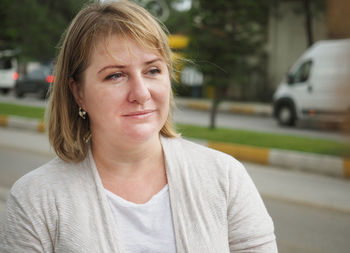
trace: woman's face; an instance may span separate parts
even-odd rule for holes
[[[80,106],[88,113],[93,141],[96,138],[101,138],[106,141],[133,142],[140,142],[148,140],[153,137],[157,137],[167,118],[169,110],[170,84],[169,72],[165,62],[156,51],[150,51],[140,46],[132,40],[123,38],[119,36],[112,36],[106,43],[102,42],[97,44],[91,56],[90,63],[83,76],[83,84],[80,90],[73,88],[73,92]]]

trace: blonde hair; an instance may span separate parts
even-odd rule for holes
[[[46,114],[48,129],[49,140],[56,153],[61,159],[71,162],[77,162],[83,160],[86,156],[89,146],[88,139],[90,135],[90,125],[88,117],[85,120],[78,116],[78,106],[69,87],[70,80],[74,80],[78,84],[82,83],[82,75],[86,69],[89,63],[91,53],[94,47],[101,39],[105,39],[112,35],[122,35],[134,40],[140,45],[157,51],[166,62],[169,72],[172,73],[171,52],[168,43],[167,36],[160,24],[144,9],[135,4],[125,1],[120,2],[96,3],[88,5],[79,12],[72,22],[65,34],[56,63],[55,72],[55,80],[50,92],[49,104]],[[170,109],[166,122],[160,131],[161,135],[168,137],[176,137],[177,135],[172,122]],[[173,108],[173,95],[171,91],[170,98],[170,107]]]

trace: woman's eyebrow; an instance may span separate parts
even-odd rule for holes
[[[98,73],[99,73],[105,70],[111,68],[124,69],[128,66],[126,65],[109,65],[105,66],[98,71]],[[145,62],[145,65],[149,65],[156,62],[161,61],[163,60],[160,58],[156,58]]]
[[[146,61],[145,64],[148,65],[158,61],[162,61],[162,59],[160,58],[156,58],[149,61]]]
[[[98,73],[99,73],[107,69],[112,68],[114,68],[123,69],[127,67],[124,65],[108,65],[106,66],[105,66],[98,71]]]

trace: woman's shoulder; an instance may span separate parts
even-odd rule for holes
[[[57,157],[24,175],[15,182],[10,191],[11,195],[20,197],[21,196],[25,197],[30,196],[36,196],[41,193],[50,191],[54,191],[57,189],[63,189],[74,183],[74,181],[81,179],[81,175],[82,168],[81,163],[74,163],[66,162]]]
[[[180,161],[180,163],[185,164],[191,165],[191,170],[199,170],[202,172],[206,171],[210,174],[219,174],[224,175],[239,173],[245,170],[242,164],[236,159],[230,155],[217,150],[215,150],[207,146],[207,143],[202,141],[194,141],[181,138],[167,138],[162,142],[166,142],[167,155],[170,161],[173,162]]]
[[[180,137],[178,138],[166,138],[166,142],[168,143],[168,147],[174,151],[178,151],[187,157],[192,158],[199,161],[203,160],[205,161],[225,163],[233,163],[239,166],[240,162],[230,155],[220,151],[210,148],[207,141],[199,140],[195,140],[185,139]]]

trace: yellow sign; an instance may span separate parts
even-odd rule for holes
[[[189,37],[188,37],[184,35],[177,34],[173,35],[169,35],[168,37],[168,41],[170,48],[175,49],[182,49],[188,46],[189,42]]]

